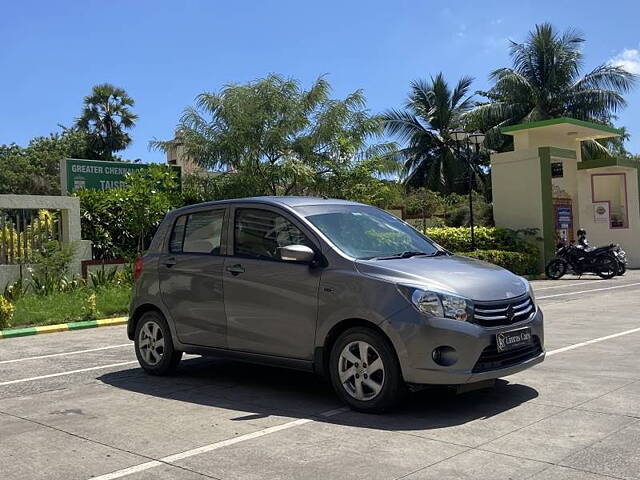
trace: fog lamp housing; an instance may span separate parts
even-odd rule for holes
[[[444,346],[444,345],[435,348],[432,352],[432,358],[435,363],[441,366],[445,366],[446,367],[454,365],[458,360],[458,353],[456,349],[450,346]]]

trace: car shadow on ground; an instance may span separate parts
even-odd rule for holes
[[[169,377],[156,377],[147,375],[139,368],[125,370],[104,374],[98,380],[117,388],[140,394],[207,407],[236,411],[238,415],[230,419],[239,422],[277,416],[314,419],[335,424],[387,430],[431,430],[461,425],[479,419],[487,419],[512,409],[538,396],[538,392],[533,388],[499,379],[494,387],[460,394],[446,388],[431,388],[412,393],[403,405],[390,414],[380,415],[370,415],[353,412],[329,417],[320,416],[322,412],[342,407],[328,382],[310,373],[294,371],[217,359],[193,358],[183,361],[175,374]],[[181,410],[167,407],[166,415],[179,414]]]

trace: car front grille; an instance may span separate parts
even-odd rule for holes
[[[513,366],[538,356],[542,353],[542,349],[539,338],[534,335],[531,343],[518,348],[502,352],[498,352],[495,344],[486,347],[481,354],[472,371],[476,373],[484,372]]]
[[[496,327],[512,325],[527,319],[535,312],[535,306],[530,296],[525,296],[514,300],[489,303],[476,304],[474,308],[474,315],[473,322],[479,325],[489,327]]]

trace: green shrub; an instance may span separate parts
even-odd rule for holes
[[[29,284],[21,277],[13,283],[5,285],[2,295],[7,301],[14,303],[21,297],[26,294],[28,290]]]
[[[97,307],[97,303],[96,292],[88,294],[84,299],[81,311],[82,320],[91,320],[95,319],[99,317],[100,313]]]
[[[496,227],[478,227],[474,228],[475,236],[476,250],[500,250],[514,252],[521,252],[537,256],[539,252],[538,248],[531,242],[534,231],[530,230],[518,231]],[[426,233],[432,240],[448,250],[456,252],[468,252],[472,250],[471,245],[471,240],[470,229],[466,227],[435,227],[431,228],[427,228]]]
[[[33,254],[32,258],[33,266],[29,268],[32,276],[30,286],[35,294],[40,295],[48,295],[56,291],[62,291],[76,288],[77,279],[69,280],[66,275],[73,257],[75,249],[75,245],[62,244],[54,239],[45,243]]]
[[[104,264],[101,269],[100,269],[95,272],[89,272],[89,276],[91,285],[96,289],[115,285],[118,283],[118,271],[116,266],[110,269],[105,269]]]
[[[80,199],[81,209],[81,225],[84,238],[92,241],[94,257],[98,259],[111,258],[131,258],[147,248],[157,227],[167,212],[182,205],[182,200],[175,174],[168,166],[153,165],[148,168],[126,175],[124,188],[108,190],[81,190],[74,193]]]
[[[7,299],[4,296],[0,296],[0,329],[5,328],[10,326],[13,316],[15,309],[14,305]]]
[[[536,254],[515,252],[511,251],[495,250],[475,250],[477,251],[459,253],[459,255],[474,258],[494,264],[509,270],[518,275],[528,275],[538,273],[538,257]]]

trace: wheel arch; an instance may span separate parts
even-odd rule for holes
[[[392,340],[380,326],[371,321],[361,318],[355,317],[342,320],[333,325],[324,338],[322,345],[316,347],[314,354],[314,370],[323,377],[327,376],[329,359],[331,350],[335,342],[341,334],[350,329],[356,327],[363,327],[368,328],[378,333],[388,342],[397,358],[398,358],[398,353]]]
[[[166,320],[166,316],[162,310],[155,305],[151,303],[143,303],[135,308],[135,309],[130,316],[127,325],[127,335],[130,340],[134,340],[135,332],[137,324],[142,316],[147,312],[154,311],[162,315]]]

